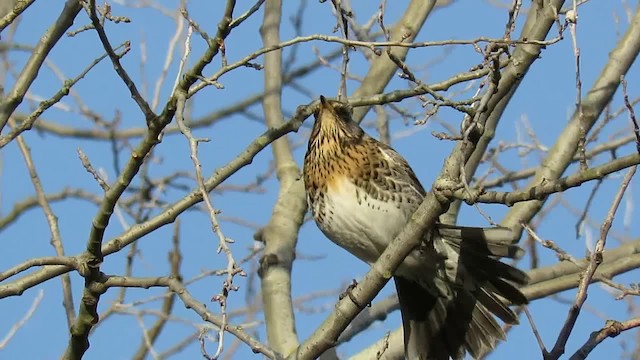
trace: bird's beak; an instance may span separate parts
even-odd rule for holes
[[[332,107],[327,98],[322,95],[320,97],[320,103],[319,105],[314,112],[314,114],[316,117],[317,120],[324,111],[328,111],[330,113],[332,109]]]
[[[321,107],[324,108],[329,108],[330,106],[330,105],[327,99],[322,95],[321,94],[320,99]]]

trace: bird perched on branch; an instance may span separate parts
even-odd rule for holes
[[[462,359],[467,351],[474,359],[494,347],[498,338],[504,340],[505,335],[494,316],[509,324],[517,323],[517,317],[507,304],[527,304],[527,299],[516,287],[527,283],[528,277],[524,272],[499,261],[500,257],[516,258],[523,250],[515,246],[513,232],[504,228],[470,228],[438,224],[425,233],[421,245],[410,253],[394,274],[403,322],[405,350],[405,357],[410,360]],[[402,230],[425,197],[425,191],[405,159],[389,146],[367,135],[351,117],[351,109],[346,103],[329,100],[321,96],[304,161],[303,175],[309,205],[318,226],[328,238],[363,261],[373,264],[389,244]]]

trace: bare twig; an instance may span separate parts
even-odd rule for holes
[[[19,321],[15,323],[4,337],[0,342],[0,350],[4,349],[11,340],[16,334],[18,330],[26,324],[33,315],[39,306],[41,302],[44,297],[44,291],[40,290],[37,295],[34,299],[30,307],[25,314]]]
[[[579,360],[586,359],[587,357],[594,348],[606,339],[615,337],[624,331],[636,328],[640,326],[640,318],[634,318],[623,322],[612,320],[608,320],[603,328],[598,331],[592,332],[587,342],[570,357],[570,360]]]
[[[58,218],[55,214],[46,197],[44,188],[39,176],[29,148],[26,143],[23,137],[19,135],[17,142],[26,164],[36,195],[37,200],[45,215],[51,236],[51,243],[58,257],[64,257],[65,253],[58,222]],[[63,307],[65,311],[68,327],[71,327],[75,319],[73,296],[71,285],[71,280],[69,274],[65,274],[61,277],[63,297]]]
[[[636,149],[639,154],[640,152],[640,128],[638,122],[636,118],[634,109],[629,100],[627,89],[627,83],[623,77],[621,77],[621,81],[623,93],[623,99],[625,106],[628,111],[630,120],[632,124],[636,142]]]
[[[46,57],[68,28],[72,25],[75,18],[83,7],[80,4],[79,0],[67,0],[64,9],[58,18],[54,23],[41,38],[39,42],[15,83],[14,87],[9,92],[0,104],[0,131],[2,131],[7,123],[11,115],[22,101],[24,96],[35,79]]]
[[[587,297],[587,289],[598,267],[602,262],[602,253],[616,212],[624,194],[636,170],[637,166],[633,166],[627,172],[613,201],[606,218],[602,225],[600,236],[595,246],[595,248],[588,265],[582,277],[574,303],[571,307],[564,325],[559,334],[555,344],[551,351],[543,353],[545,360],[552,359],[557,359],[564,353],[566,343],[572,331],[581,309]]]

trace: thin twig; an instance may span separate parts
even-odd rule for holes
[[[4,337],[0,342],[0,350],[4,349],[11,340],[15,335],[19,329],[25,325],[33,315],[39,306],[41,302],[44,297],[44,291],[40,290],[37,295],[34,299],[30,307],[25,314],[19,321],[15,323]]]
[[[586,300],[588,286],[591,282],[598,267],[602,261],[602,257],[608,234],[619,205],[628,186],[636,171],[637,166],[633,166],[626,173],[612,203],[606,218],[602,225],[600,235],[588,265],[583,274],[574,303],[571,307],[568,313],[567,318],[559,334],[553,349],[549,352],[544,353],[544,360],[553,360],[558,359],[564,353],[566,343],[574,327],[576,321],[583,305]]]

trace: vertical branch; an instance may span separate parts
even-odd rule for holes
[[[215,354],[210,357],[204,352],[204,341],[201,337],[203,355],[205,358],[218,359],[223,350],[225,330],[227,332],[228,319],[228,315],[227,311],[229,294],[233,291],[237,291],[238,287],[233,285],[235,275],[244,275],[245,274],[236,261],[228,244],[233,242],[223,234],[214,208],[205,185],[204,177],[202,173],[202,166],[198,157],[198,143],[208,141],[208,139],[200,139],[193,136],[191,131],[185,122],[184,117],[186,98],[186,91],[174,88],[173,93],[177,96],[176,109],[176,121],[181,131],[188,141],[190,152],[190,156],[194,165],[196,180],[199,191],[208,211],[209,218],[213,231],[219,239],[218,244],[217,252],[224,252],[227,262],[226,275],[221,294],[216,295],[212,298],[219,303],[222,317],[222,322],[218,332],[218,345]],[[184,65],[190,54],[190,40],[193,27],[189,26],[188,32],[186,37],[184,54],[181,60],[177,78],[180,78]]]
[[[575,110],[579,118],[583,118],[582,97],[582,89],[580,65],[580,49],[578,46],[576,29],[578,20],[577,7],[577,0],[573,0],[573,8],[567,12],[565,17],[568,24],[571,36],[574,54],[576,73],[575,71],[576,93],[576,108]],[[580,136],[578,144],[579,163],[581,170],[585,170],[588,168],[586,156],[586,129],[581,125],[580,132]]]
[[[503,70],[495,75],[499,77],[499,83],[495,93],[484,106],[476,106],[477,112],[486,120],[484,129],[478,141],[474,152],[465,166],[464,173],[466,182],[471,181],[489,145],[493,139],[499,122],[506,107],[520,84],[522,77],[526,75],[533,62],[537,60],[542,50],[542,46],[531,44],[519,44],[511,56],[512,60]],[[529,12],[520,37],[535,40],[544,40],[547,36],[557,17],[557,13],[554,9],[562,6],[565,0],[552,0],[549,5],[536,2],[532,3],[532,8]],[[509,40],[512,36],[511,31],[512,24],[519,12],[519,3],[515,1],[510,11],[505,28],[504,38]],[[445,223],[455,223],[457,218],[461,202],[457,201],[452,204],[449,210],[441,219]]]
[[[306,209],[306,199],[302,183],[299,179],[300,170],[294,161],[288,137],[283,137],[271,143],[274,157],[277,177],[280,182],[279,195],[269,222],[257,236],[266,244],[260,267],[262,294],[269,344],[277,351],[283,354],[291,353],[298,345],[291,292],[291,274],[298,234]],[[263,100],[263,107],[266,123],[270,129],[282,126],[281,98],[282,90],[282,53],[280,49],[266,54],[264,71],[265,93]],[[260,31],[265,48],[280,43],[279,31],[281,22],[282,0],[266,0],[263,23]]]
[[[161,90],[164,83],[170,67],[173,62],[173,59],[176,45],[182,36],[184,30],[185,20],[180,11],[177,11],[175,15],[174,20],[176,23],[176,29],[174,34],[170,40],[168,45],[167,52],[161,74],[156,81],[154,89],[153,98],[150,107],[155,110],[158,106],[159,103]]]
[[[168,288],[162,304],[161,311],[163,316],[159,317],[150,329],[146,331],[146,337],[149,341],[149,343],[143,340],[135,353],[131,358],[134,360],[144,360],[149,352],[150,348],[149,344],[154,344],[167,324],[176,299],[176,294]],[[172,243],[173,241],[173,249],[169,254],[169,264],[171,267],[171,276],[181,282],[183,277],[180,274],[180,268],[182,264],[182,255],[180,252],[180,221],[176,220],[173,230]]]
[[[54,248],[57,256],[63,256],[65,255],[59,228],[58,223],[58,218],[54,213],[50,205],[38,174],[29,149],[22,136],[17,136],[17,142],[20,150],[24,158],[33,185],[35,190],[38,203],[43,210],[48,224],[51,235],[51,244]],[[73,299],[71,286],[71,282],[69,274],[61,275],[63,295],[63,305],[66,315],[67,324],[70,328],[75,319]]]
[[[637,152],[640,153],[640,128],[638,122],[636,118],[635,112],[633,107],[629,100],[627,89],[627,83],[623,76],[621,78],[622,87],[623,93],[623,100],[626,108],[629,114],[629,118],[633,128],[633,132],[635,137],[636,149]]]
[[[183,114],[184,114],[186,99],[186,91],[173,93],[177,95],[176,112],[176,121],[181,131],[185,136],[189,142],[190,156],[194,164],[195,174],[198,188],[200,195],[205,203],[212,229],[218,238],[218,244],[217,252],[223,252],[227,258],[226,278],[223,284],[222,293],[214,296],[213,300],[217,301],[220,305],[222,317],[222,323],[218,332],[218,345],[215,354],[209,358],[213,359],[217,359],[223,351],[224,340],[224,336],[228,323],[228,298],[231,291],[237,291],[238,287],[233,285],[234,276],[239,274],[244,275],[244,273],[237,263],[228,244],[233,241],[226,237],[222,231],[214,208],[205,185],[204,178],[202,174],[202,166],[198,157],[198,144],[209,140],[203,139],[195,138],[188,127],[185,123]],[[184,56],[188,55],[187,51]]]
[[[337,96],[337,99],[344,101],[347,95],[347,85],[346,83],[348,71],[349,55],[349,46],[345,44],[342,47],[342,60],[340,84]],[[348,40],[348,24],[347,17],[351,16],[351,13],[346,11],[342,6],[342,0],[331,0],[332,4],[335,10],[337,19],[337,27],[341,29],[345,40]]]
[[[389,129],[389,118],[383,106],[374,106],[374,110],[376,114],[377,122],[377,128],[380,140],[382,142],[386,144],[390,144],[391,140]]]

